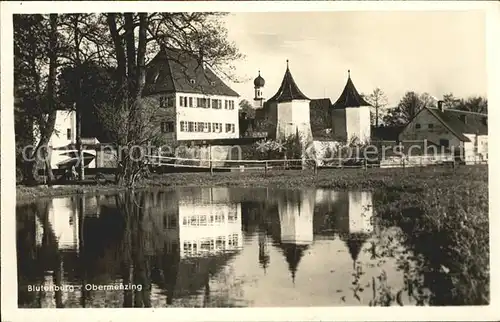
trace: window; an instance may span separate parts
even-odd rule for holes
[[[193,86],[196,82],[195,79],[190,79],[190,82]]]
[[[207,122],[206,121],[205,126],[206,132],[211,132],[211,123]]]
[[[198,132],[198,125],[199,123],[198,122],[194,122],[194,127],[193,131],[196,132]]]
[[[169,133],[174,131],[174,123],[172,122],[161,122],[161,132],[165,133]]]
[[[174,107],[175,99],[170,97],[162,96],[159,97],[159,102],[160,108]]]
[[[222,107],[222,100],[216,99],[212,99],[212,108],[217,109],[221,109]]]
[[[421,128],[421,124],[417,123],[415,126],[416,129],[420,129]]]
[[[186,122],[182,121],[180,123],[180,131],[182,132],[186,131]]]
[[[184,106],[183,102],[184,104],[184,97],[181,96],[179,97],[180,101],[180,106],[183,107]]]
[[[433,129],[434,128],[434,124],[428,124],[428,129]]]
[[[193,107],[193,98],[191,97],[189,97],[189,107]]]
[[[228,100],[225,100],[225,109],[228,109]]]
[[[235,124],[231,124],[231,132],[234,133],[235,133]]]
[[[231,124],[226,124],[226,128],[225,131],[226,133],[231,131]]]
[[[184,102],[183,106],[186,107],[188,107],[188,98],[187,97],[183,97]]]
[[[194,130],[194,123],[192,122],[188,122],[188,130],[189,132],[193,132]]]
[[[69,127],[67,130],[67,140],[71,140],[72,139],[71,130]]]
[[[440,139],[439,142],[440,146],[449,147],[449,140],[447,139]]]
[[[213,123],[213,131],[214,133],[218,133],[222,132],[222,123]]]
[[[202,122],[198,122],[198,127],[197,125],[198,131],[199,132],[204,132],[204,124],[206,123]]]

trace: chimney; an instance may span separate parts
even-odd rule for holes
[[[461,114],[463,115],[460,115],[460,119],[463,123],[467,124],[467,118],[465,114]]]
[[[445,110],[444,109],[443,105],[444,101],[440,100],[436,103],[438,103],[438,109],[441,111]]]

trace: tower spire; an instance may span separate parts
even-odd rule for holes
[[[287,69],[289,68],[289,61],[290,60],[286,59]]]
[[[350,69],[348,69],[348,78],[350,78]]]

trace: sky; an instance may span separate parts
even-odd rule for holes
[[[388,106],[395,106],[406,91],[426,92],[438,98],[450,92],[459,97],[487,94],[485,18],[483,11],[455,11],[359,12],[336,11],[330,12],[291,12],[233,13],[224,18],[229,39],[234,42],[245,57],[233,64],[240,82],[231,85],[244,99],[252,100],[254,95],[253,81],[259,70],[266,83],[263,91],[265,99],[271,97],[278,89],[283,77],[288,59],[291,73],[302,92],[311,99],[328,97],[334,102],[343,90],[350,69],[352,80],[359,92],[370,93],[377,87],[381,88],[388,96]]]

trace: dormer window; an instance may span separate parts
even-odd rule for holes
[[[194,85],[196,83],[195,79],[191,79],[189,80],[192,85]]]
[[[216,82],[215,84],[215,81],[210,81],[211,86],[215,86]]]
[[[463,123],[467,123],[467,120],[466,115],[460,115],[460,119]]]

